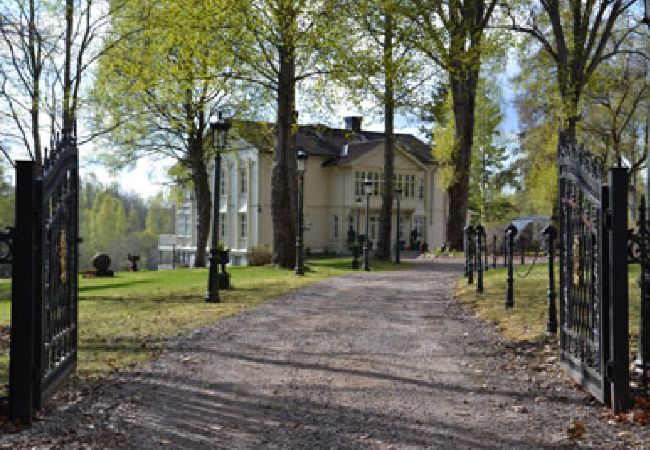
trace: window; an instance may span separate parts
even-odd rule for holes
[[[240,169],[239,171],[240,185],[240,194],[247,194],[248,190],[248,174],[246,169]]]
[[[374,179],[373,184],[373,195],[376,196],[380,195],[380,174],[378,173],[374,173],[373,176]]]
[[[418,197],[420,199],[424,199],[424,181],[422,177],[421,176],[419,180]]]
[[[334,229],[334,233],[333,235],[335,239],[338,239],[339,237],[339,219],[338,215],[334,215],[333,219]]]
[[[239,216],[239,236],[242,240],[247,238],[247,217],[246,213],[240,213]]]
[[[219,214],[219,235],[221,240],[224,241],[226,236],[226,215],[224,214]]]
[[[226,190],[227,180],[227,175],[225,170],[222,166],[220,176],[220,195],[222,196],[226,196],[227,194]]]
[[[377,238],[377,227],[379,220],[378,221],[379,218],[375,216],[371,216],[370,218],[369,227],[369,239],[374,240],[378,239]]]
[[[414,216],[413,220],[414,224],[414,228],[417,232],[417,238],[420,239],[424,237],[424,229],[425,217],[423,216]]]

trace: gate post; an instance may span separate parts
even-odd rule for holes
[[[627,409],[629,405],[629,351],[628,282],[627,246],[628,234],[628,171],[624,168],[611,168],[608,173],[609,195],[609,209],[607,217],[609,224],[609,295],[610,355],[607,372],[610,384],[612,409],[615,414]]]
[[[513,276],[514,252],[514,238],[517,234],[517,229],[514,224],[510,224],[506,229],[507,242],[508,244],[507,258],[508,262],[507,279],[507,285],[506,300],[505,307],[509,309],[514,307]]]
[[[548,271],[549,281],[547,293],[548,311],[547,332],[553,334],[557,334],[557,318],[556,299],[554,277],[554,258],[555,254],[554,249],[554,241],[557,236],[557,229],[551,224],[543,229],[542,234],[547,236]]]
[[[483,259],[481,253],[483,246],[483,238],[485,234],[483,226],[479,224],[475,228],[476,237],[477,259],[477,268],[476,266],[477,274],[477,293],[483,293],[484,290],[483,285]]]
[[[36,164],[32,161],[16,161],[16,210],[13,249],[11,320],[11,329],[9,390],[10,418],[28,425],[32,423],[33,386],[35,345],[34,341],[35,329],[34,317],[35,311],[35,262],[34,258],[35,220],[35,209],[36,203],[35,192]]]

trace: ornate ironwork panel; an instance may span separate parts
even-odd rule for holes
[[[603,285],[606,270],[603,263],[606,251],[603,241],[603,205],[601,189],[602,182],[600,165],[596,159],[582,149],[568,146],[561,149],[559,161],[560,196],[560,357],[562,365],[598,399],[606,403],[605,368],[607,339],[604,315],[607,310],[608,293],[604,292]]]
[[[37,287],[35,328],[36,334],[36,362],[37,382],[34,401],[36,408],[40,408],[55,388],[75,367],[77,358],[78,316],[78,168],[78,155],[75,137],[64,134],[63,139],[57,143],[52,154],[45,162],[42,176],[37,181],[37,194],[41,200],[36,238],[37,259],[36,266]]]

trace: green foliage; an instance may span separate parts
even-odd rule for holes
[[[92,257],[97,253],[106,253],[111,257],[113,270],[119,270],[126,266],[128,254],[140,254],[142,267],[156,268],[157,264],[157,251],[158,235],[173,233],[174,227],[173,209],[163,198],[161,194],[150,199],[146,205],[141,199],[118,193],[114,187],[106,188],[95,181],[82,182],[80,194],[80,233],[83,240],[79,251],[80,269],[92,268]]]

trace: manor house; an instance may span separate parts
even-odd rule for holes
[[[372,248],[376,248],[379,231],[379,220],[383,187],[383,174],[385,133],[363,130],[361,117],[345,117],[345,129],[332,128],[321,125],[299,125],[296,137],[296,147],[302,147],[308,154],[304,195],[305,247],[307,254],[348,254],[348,232],[350,228],[364,233],[367,219]],[[238,121],[234,123],[229,136],[228,147],[223,153],[220,191],[219,226],[219,239],[231,252],[231,265],[245,265],[252,247],[272,246],[271,187],[275,126],[270,123]],[[436,167],[429,146],[412,135],[396,134],[395,187],[402,189],[400,239],[408,250],[414,240],[419,247],[437,248],[445,244],[445,226],[447,214],[447,198],[436,182]],[[177,255],[175,263],[192,265],[196,249],[196,205],[189,190],[184,203],[176,209],[176,235],[161,235],[159,241],[161,268],[171,266],[172,251]],[[372,181],[369,214],[366,218],[366,199],[363,194],[363,181],[366,177]],[[393,207],[393,241],[395,232],[396,213]]]

